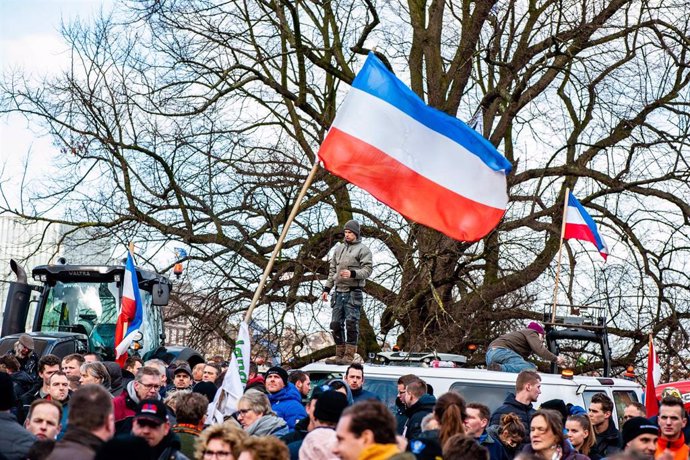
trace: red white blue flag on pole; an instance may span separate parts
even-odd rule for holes
[[[591,242],[596,246],[602,257],[606,260],[608,255],[608,249],[597,228],[596,224],[592,218],[586,211],[579,201],[569,192],[564,233],[564,239],[574,239]]]
[[[137,332],[142,329],[143,319],[143,309],[136,270],[131,253],[128,252],[124,276],[123,290],[120,313],[117,320],[115,334],[115,348],[116,360],[122,367],[127,357],[127,352]]]
[[[506,176],[511,171],[511,164],[488,140],[459,120],[427,105],[401,81],[394,76],[374,54],[370,53],[363,67],[355,79],[319,151],[319,157],[326,169],[371,193],[374,197],[412,220],[436,229],[453,238],[464,241],[476,241],[494,229],[504,214],[508,202]]]

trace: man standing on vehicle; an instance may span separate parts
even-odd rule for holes
[[[499,337],[490,343],[486,356],[487,369],[495,371],[512,372],[517,373],[523,370],[537,370],[536,366],[526,361],[529,356],[533,353],[550,362],[563,366],[565,359],[561,356],[557,356],[550,352],[544,345],[545,332],[542,326],[536,322],[530,322],[527,328],[505,334]]]
[[[620,433],[612,421],[613,404],[612,400],[604,393],[598,393],[592,396],[588,411],[588,415],[592,424],[596,437],[596,441],[593,450],[602,457],[607,457],[620,451]]]
[[[380,398],[374,393],[363,388],[364,380],[364,369],[362,365],[358,363],[352,363],[347,369],[345,375],[345,380],[350,388],[354,402],[371,399],[380,400]]]
[[[365,285],[365,281],[372,273],[372,254],[368,247],[361,242],[360,224],[354,220],[350,220],[344,226],[344,242],[336,247],[330,260],[329,274],[322,296],[322,301],[327,301],[329,291],[335,286],[335,294],[332,303],[332,316],[330,326],[336,346],[336,357],[325,361],[329,364],[352,364],[357,348],[360,316],[363,300],[362,289]]]
[[[685,441],[683,430],[687,424],[687,417],[682,400],[672,397],[667,397],[662,400],[659,408],[658,421],[661,435],[658,441],[656,452],[656,458],[667,452],[671,452],[674,460],[685,460],[689,458],[690,454],[690,449]]]
[[[532,370],[523,370],[518,375],[516,381],[516,394],[508,393],[503,405],[498,408],[492,415],[490,425],[500,425],[500,421],[502,416],[511,412],[516,414],[522,422],[526,430],[524,442],[529,442],[529,437],[530,417],[535,411],[532,403],[536,402],[541,392],[541,378],[537,372]]]

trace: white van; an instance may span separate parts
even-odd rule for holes
[[[400,376],[407,374],[415,374],[432,386],[434,395],[438,396],[450,390],[458,391],[468,402],[479,402],[488,406],[492,412],[502,405],[508,393],[515,393],[515,381],[518,374],[492,371],[481,369],[418,367],[364,364],[365,389],[376,393],[393,411],[397,394],[397,381]],[[541,395],[535,406],[552,399],[559,399],[587,409],[593,395],[597,393],[606,393],[615,403],[613,419],[620,426],[625,406],[632,402],[641,402],[643,392],[641,386],[634,382],[621,379],[577,376],[567,379],[559,375],[542,373]],[[312,388],[333,378],[343,378],[347,366],[330,365],[320,362],[309,364],[301,369],[309,374],[312,382]]]

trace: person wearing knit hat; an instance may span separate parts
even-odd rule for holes
[[[8,354],[15,357],[20,362],[20,371],[23,371],[36,379],[37,375],[39,357],[34,350],[35,346],[34,340],[29,334],[22,334],[14,344],[13,349],[8,352]]]
[[[273,366],[265,373],[265,386],[272,409],[278,417],[282,418],[287,424],[290,431],[294,430],[296,422],[308,416],[302,403],[302,398],[301,394],[294,385],[288,381],[288,374],[286,370],[278,366]]]
[[[624,422],[622,426],[622,436],[624,451],[630,454],[635,454],[641,458],[650,460],[653,459],[657,448],[657,443],[659,435],[659,427],[643,417],[634,417]]]
[[[299,450],[299,456],[300,460],[322,460],[339,459],[331,452],[337,442],[337,438],[335,432],[335,428],[342,413],[348,405],[347,397],[340,392],[333,390],[327,390],[320,394],[315,404],[314,410],[311,415],[313,428],[305,438]]]
[[[536,322],[530,322],[526,328],[505,334],[497,338],[490,343],[486,354],[487,369],[497,371],[518,373],[524,370],[537,370],[536,365],[527,361],[528,357],[533,353],[545,360],[560,365],[566,364],[564,357],[551,353],[544,345],[545,331],[542,325]]]
[[[363,294],[362,290],[365,285],[365,281],[373,272],[372,254],[369,248],[361,242],[361,225],[353,219],[344,224],[344,242],[336,247],[330,258],[329,265],[329,274],[322,295],[322,301],[328,301],[328,295],[332,288],[336,288],[332,302],[332,314],[330,328],[336,347],[336,354],[334,358],[325,360],[327,364],[351,364],[355,356],[359,333],[359,325],[363,300]]]

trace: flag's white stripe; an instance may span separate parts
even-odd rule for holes
[[[384,152],[404,165],[443,187],[479,203],[499,209],[505,209],[507,202],[505,174],[491,169],[478,157],[459,144],[429,128],[385,101],[353,87],[338,112],[333,126],[342,131]]]
[[[135,329],[125,336],[121,342],[116,346],[116,358],[120,356],[126,352],[131,344],[136,333],[138,333],[140,329]]]
[[[582,216],[578,208],[572,206],[568,206],[567,211],[566,222],[570,224],[581,225],[589,226],[585,220]]]

